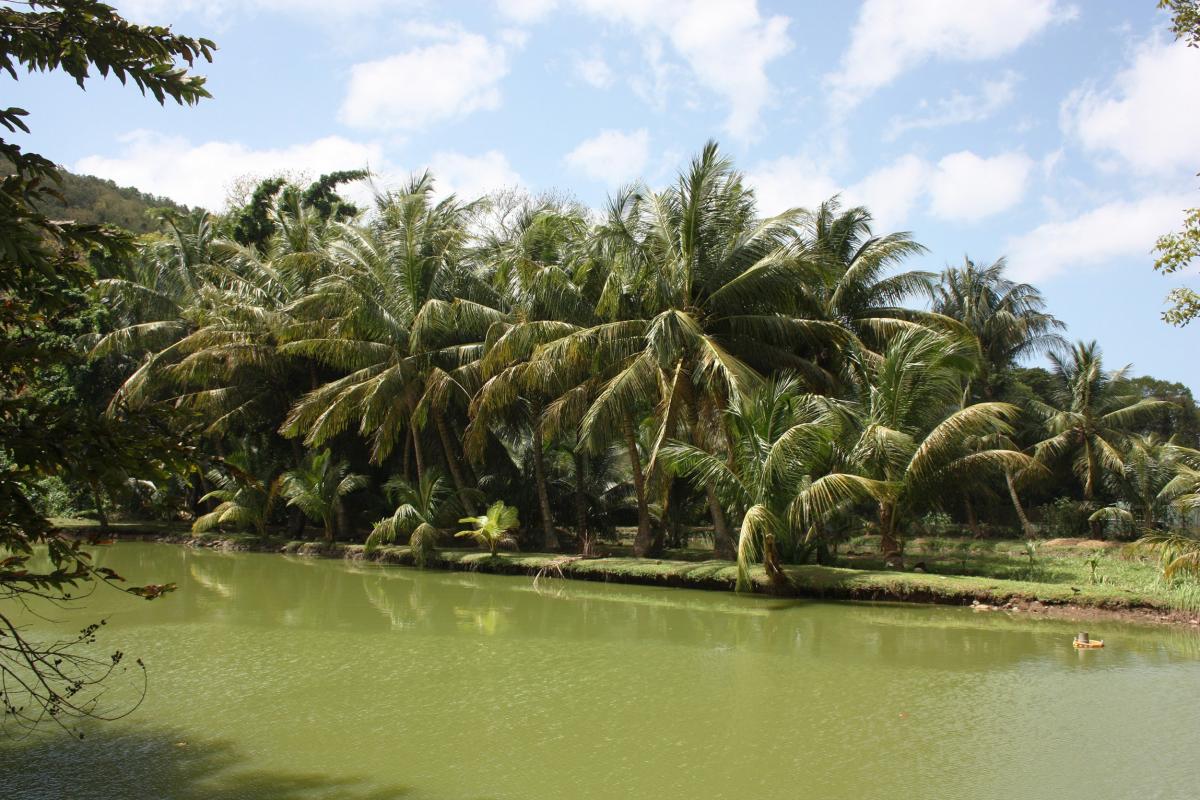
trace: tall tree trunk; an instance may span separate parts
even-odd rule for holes
[[[638,517],[638,529],[634,543],[634,552],[636,557],[651,557],[657,555],[661,548],[656,542],[656,538],[651,528],[646,493],[645,477],[642,470],[634,423],[631,415],[626,415],[622,426],[627,448],[635,491]]]
[[[736,557],[736,550],[727,519],[716,492],[714,482],[709,482],[705,488],[708,504],[714,527],[714,555],[718,558],[733,561]]]
[[[719,559],[732,560],[736,558],[736,548],[728,520],[716,492],[715,482],[710,481],[704,486],[708,505],[713,524],[714,535],[713,548],[714,556]],[[704,449],[704,438],[700,414],[696,413],[692,422],[692,431],[693,445]]]
[[[560,547],[555,531],[548,495],[548,488],[544,461],[543,442],[543,422],[539,414],[534,425],[533,454],[535,478],[540,509],[543,532],[543,548],[548,551],[556,550]]]
[[[288,516],[287,530],[289,538],[293,540],[299,539],[303,536],[307,521],[306,515],[297,507],[294,506],[289,509]]]
[[[898,568],[903,568],[903,559],[900,549],[900,545],[895,532],[896,518],[894,505],[889,502],[881,502],[879,506],[879,521],[881,537],[881,548],[886,564]]]
[[[414,420],[410,425],[411,440],[416,471],[417,484],[419,485],[424,478],[425,468],[420,441],[420,435]]]
[[[575,479],[574,499],[576,523],[576,534],[579,539],[582,555],[592,555],[593,543],[591,539],[588,525],[587,506],[587,499],[585,489],[585,483],[587,467],[587,460],[585,455],[578,451],[574,451]]]
[[[89,489],[92,496],[101,533],[108,533],[110,528],[109,518],[104,506],[104,499],[98,481],[94,480],[88,480]]]
[[[446,461],[460,500],[464,509],[469,516],[477,516],[476,508],[465,483],[458,458],[444,417],[439,410],[434,410],[433,414],[435,423],[444,452]]]
[[[1011,471],[1006,470],[1005,473],[1006,482],[1011,501],[1020,522],[1023,534],[1027,538],[1033,538],[1037,535],[1037,530],[1028,517],[1021,502],[1016,488],[1015,481]]]
[[[968,527],[971,531],[974,539],[983,539],[983,532],[980,526],[969,494],[964,492],[963,498],[968,522]]]
[[[337,533],[341,536],[343,540],[352,540],[354,537],[354,532],[344,500],[341,498],[335,499],[335,518]]]
[[[1084,492],[1084,499],[1088,504],[1090,513],[1096,510],[1092,507],[1095,491],[1095,483],[1099,468],[1098,460],[1090,439],[1085,434],[1084,439],[1085,456],[1087,465],[1087,473],[1085,477]],[[1091,538],[1098,539],[1102,535],[1103,529],[1102,521],[1097,519],[1091,519],[1089,514],[1089,526]]]

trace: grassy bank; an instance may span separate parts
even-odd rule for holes
[[[1074,610],[1123,613],[1188,622],[1200,615],[1200,588],[1194,583],[1163,584],[1154,563],[1124,558],[1112,543],[1071,540],[1044,542],[1030,550],[1024,542],[931,539],[911,541],[905,561],[920,571],[883,570],[874,541],[864,538],[850,541],[837,556],[839,566],[786,566],[790,587],[772,587],[761,567],[752,571],[756,591],[806,598],[972,605],[1030,611]],[[710,559],[702,550],[671,551],[664,559],[638,559],[622,554],[624,548],[615,547],[608,557],[586,558],[545,553],[503,553],[495,557],[475,549],[441,549],[431,567],[534,577],[542,580],[559,578],[726,591],[732,591],[736,575],[734,562]],[[219,533],[194,536],[172,525],[126,523],[112,528],[115,536],[140,536],[228,549],[279,552],[302,556],[342,558],[412,566],[412,555],[406,546],[384,547],[367,556],[362,545],[338,543],[329,548],[318,542],[291,542],[275,537]],[[95,523],[75,521],[60,527],[82,535],[95,530]]]

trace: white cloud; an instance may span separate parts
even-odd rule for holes
[[[1008,153],[986,158],[969,151],[947,155],[934,166],[914,154],[904,155],[849,184],[836,179],[825,164],[803,156],[787,156],[759,164],[747,174],[747,180],[755,188],[762,213],[777,213],[792,207],[812,208],[836,194],[840,194],[844,206],[863,205],[870,209],[879,232],[904,228],[920,203],[928,198],[932,214],[948,220],[971,222],[1012,207],[1023,197],[1034,162],[1023,154]]]
[[[1106,90],[1083,89],[1073,93],[1062,107],[1063,128],[1087,150],[1114,153],[1139,172],[1162,174],[1183,166],[1194,172],[1200,139],[1200,79],[1200,50],[1188,47],[1182,42],[1164,43],[1152,40],[1138,49],[1130,66],[1117,75]]]
[[[927,192],[931,169],[927,163],[916,156],[910,154],[901,157],[890,164],[872,172],[845,191],[845,202],[857,205],[865,205],[873,214],[875,230],[881,232],[896,230],[905,226],[917,202]]]
[[[186,15],[195,15],[211,21],[225,21],[239,12],[254,11],[280,12],[297,15],[326,24],[330,5],[324,0],[123,0],[119,5],[119,12],[128,19],[145,23],[168,24],[177,22]],[[420,5],[421,0],[341,0],[336,7],[339,16],[364,16],[389,11],[406,11]]]
[[[385,58],[355,65],[352,69],[348,91],[340,112],[341,121],[354,127],[377,130],[419,129],[437,121],[459,118],[475,111],[497,109],[501,103],[500,81],[508,73],[508,53],[505,47],[478,34],[440,29],[434,32],[439,41]]]
[[[788,18],[781,16],[762,17],[756,0],[668,0],[652,3],[641,0],[576,0],[578,6],[588,13],[612,23],[626,25],[653,41],[658,37],[665,38],[684,61],[699,84],[725,99],[730,107],[724,126],[729,133],[740,139],[752,138],[759,124],[761,113],[772,99],[773,88],[766,74],[767,65],[791,49],[791,42],[787,34]]]
[[[1009,71],[1000,79],[983,82],[978,94],[966,94],[956,91],[949,97],[940,100],[926,113],[895,117],[890,121],[884,138],[891,141],[909,130],[924,130],[965,123],[982,121],[990,117],[1013,100],[1018,77],[1015,72]]]
[[[1005,153],[991,157],[981,157],[970,151],[962,151],[942,157],[932,175],[930,187],[932,213],[944,219],[973,222],[1011,208],[1024,196],[1033,161],[1021,153]]]
[[[564,158],[570,168],[598,181],[614,186],[641,176],[649,157],[649,133],[645,128],[626,133],[618,130],[605,130],[581,143]]]
[[[842,191],[837,181],[831,176],[823,165],[805,156],[786,156],[762,163],[747,173],[747,181],[755,189],[759,211],[765,214],[778,214],[790,208],[814,208],[823,201]]]
[[[927,60],[976,61],[992,59],[1011,52],[1052,23],[1071,18],[1077,13],[1073,7],[1065,7],[1057,0],[988,0],[984,2],[963,2],[959,0],[866,0],[861,9],[839,71],[828,76],[834,108],[840,112],[848,111],[875,91],[888,85],[906,71]]]
[[[1185,208],[1194,203],[1194,196],[1174,194],[1149,196],[1133,201],[1111,202],[1069,219],[1045,223],[1008,243],[1009,261],[1014,278],[1026,281],[1049,279],[1070,270],[1078,278],[1079,269],[1098,266],[1118,260],[1131,260],[1146,269],[1152,261],[1151,250],[1158,237],[1177,226]]]
[[[577,77],[595,88],[605,89],[612,85],[614,78],[614,72],[602,56],[597,54],[576,59],[573,66],[573,71]]]
[[[797,207],[812,209],[835,195],[840,195],[843,207],[864,205],[872,212],[876,231],[889,231],[901,228],[906,224],[917,203],[926,194],[931,169],[925,161],[909,153],[870,173],[857,182],[847,186],[841,184],[821,165],[803,156],[788,156],[761,164],[747,175],[747,180],[755,189],[761,212],[771,214]]]
[[[517,23],[527,24],[539,21],[557,7],[557,0],[496,0],[497,7],[501,14]]]
[[[183,203],[218,210],[224,205],[228,190],[235,180],[245,176],[265,177],[283,172],[316,175],[334,170],[384,167],[382,149],[376,144],[354,142],[338,136],[330,136],[308,143],[279,148],[255,149],[237,142],[213,141],[195,144],[183,138],[139,129],[122,137],[123,147],[121,154],[113,157],[95,155],[82,158],[70,167],[74,171],[110,179],[121,185],[131,185],[150,193],[166,196]]]
[[[455,152],[439,152],[434,154],[430,161],[429,167],[435,177],[440,194],[456,193],[460,198],[471,200],[493,191],[521,185],[521,177],[513,168],[504,154],[497,150],[491,150],[477,156],[472,156]]]

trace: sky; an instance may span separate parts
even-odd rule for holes
[[[118,10],[135,21],[172,25],[177,32],[214,39],[219,48],[211,65],[201,65],[214,98],[192,108],[163,107],[114,81],[95,81],[84,93],[60,73],[5,79],[6,103],[28,109],[32,133],[18,141],[70,168],[217,211],[248,178],[370,167],[380,188],[398,184],[414,171],[432,168],[442,190],[472,196],[502,187],[564,191],[597,209],[617,186],[638,178],[660,188],[710,139],[716,139],[756,189],[764,213],[814,205],[834,195],[873,210],[876,233],[907,230],[930,251],[907,266],[937,271],[969,257],[980,264],[1007,257],[1011,277],[1038,285],[1073,339],[1099,339],[1109,367],[1181,382],[1200,392],[1200,361],[1188,355],[1200,341],[1200,327],[1173,328],[1161,320],[1166,292],[1196,276],[1163,277],[1152,270],[1154,240],[1181,225],[1184,209],[1200,203],[1200,52],[1172,40],[1168,18],[1152,0],[865,0],[860,4],[747,0],[503,0],[472,2],[387,0],[115,0]]]

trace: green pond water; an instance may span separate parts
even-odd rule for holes
[[[108,614],[101,643],[144,658],[150,673],[149,695],[132,716],[88,730],[83,742],[49,730],[21,741],[0,741],[0,798],[271,798],[522,798],[1194,798],[1200,796],[1200,638],[1191,631],[1092,622],[1089,632],[1109,643],[1102,651],[1077,652],[1069,645],[1074,625],[956,609],[801,602],[678,590],[412,570],[257,554],[225,554],[157,544],[124,543],[99,550],[98,560],[134,580],[179,583],[179,592],[151,603],[100,590],[73,623]]]

